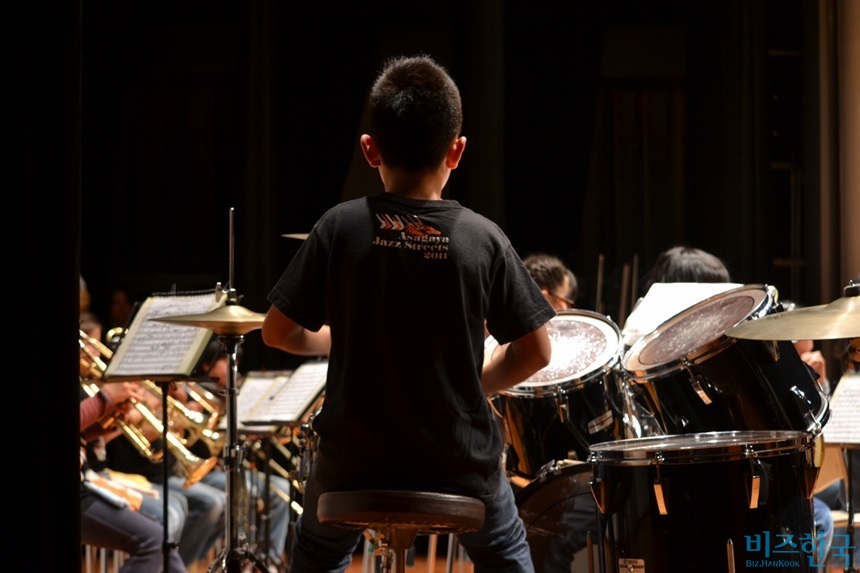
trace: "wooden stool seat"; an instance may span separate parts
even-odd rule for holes
[[[397,571],[403,571],[406,553],[412,546],[418,534],[431,534],[435,533],[454,534],[478,530],[484,525],[485,507],[481,500],[465,496],[445,493],[401,490],[359,490],[355,491],[340,491],[324,493],[319,497],[317,515],[321,523],[345,528],[377,531],[379,541],[393,550]]]

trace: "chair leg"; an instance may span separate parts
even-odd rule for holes
[[[437,546],[437,542],[438,534],[429,534],[427,556],[427,573],[435,573],[435,566]]]

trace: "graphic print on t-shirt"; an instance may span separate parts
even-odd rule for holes
[[[446,259],[449,246],[449,237],[442,235],[441,231],[425,223],[418,217],[413,215],[385,214],[376,213],[375,215],[380,224],[378,228],[379,232],[372,242],[373,245],[403,249],[422,253],[424,259],[434,259],[439,260]]]

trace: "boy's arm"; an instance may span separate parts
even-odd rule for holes
[[[280,349],[291,354],[317,356],[328,355],[331,347],[331,338],[329,326],[324,324],[319,331],[313,332],[304,328],[282,313],[279,309],[272,305],[266,315],[262,327],[262,340],[268,346]]]
[[[551,345],[545,324],[534,331],[498,348],[491,360],[483,365],[481,383],[485,394],[489,395],[513,386],[529,377],[549,364],[551,356]]]

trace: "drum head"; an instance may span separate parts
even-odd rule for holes
[[[549,364],[526,380],[500,393],[517,396],[530,396],[556,393],[560,387],[574,387],[610,370],[618,362],[621,336],[619,327],[606,317],[598,313],[581,310],[562,310],[546,324],[552,348],[552,356]],[[485,341],[485,359],[490,358],[499,345],[491,336]]]
[[[777,431],[740,431],[710,432],[628,439],[591,445],[591,463],[619,465],[681,464],[731,461],[753,457],[769,457],[814,446],[814,437],[808,433],[797,431],[781,430]]]
[[[711,345],[725,335],[725,331],[747,319],[756,318],[765,313],[773,305],[773,296],[766,285],[746,285],[713,296],[696,304],[663,323],[653,332],[639,339],[624,356],[623,369],[642,379],[667,371],[666,366],[686,359],[690,361],[713,350]]]

